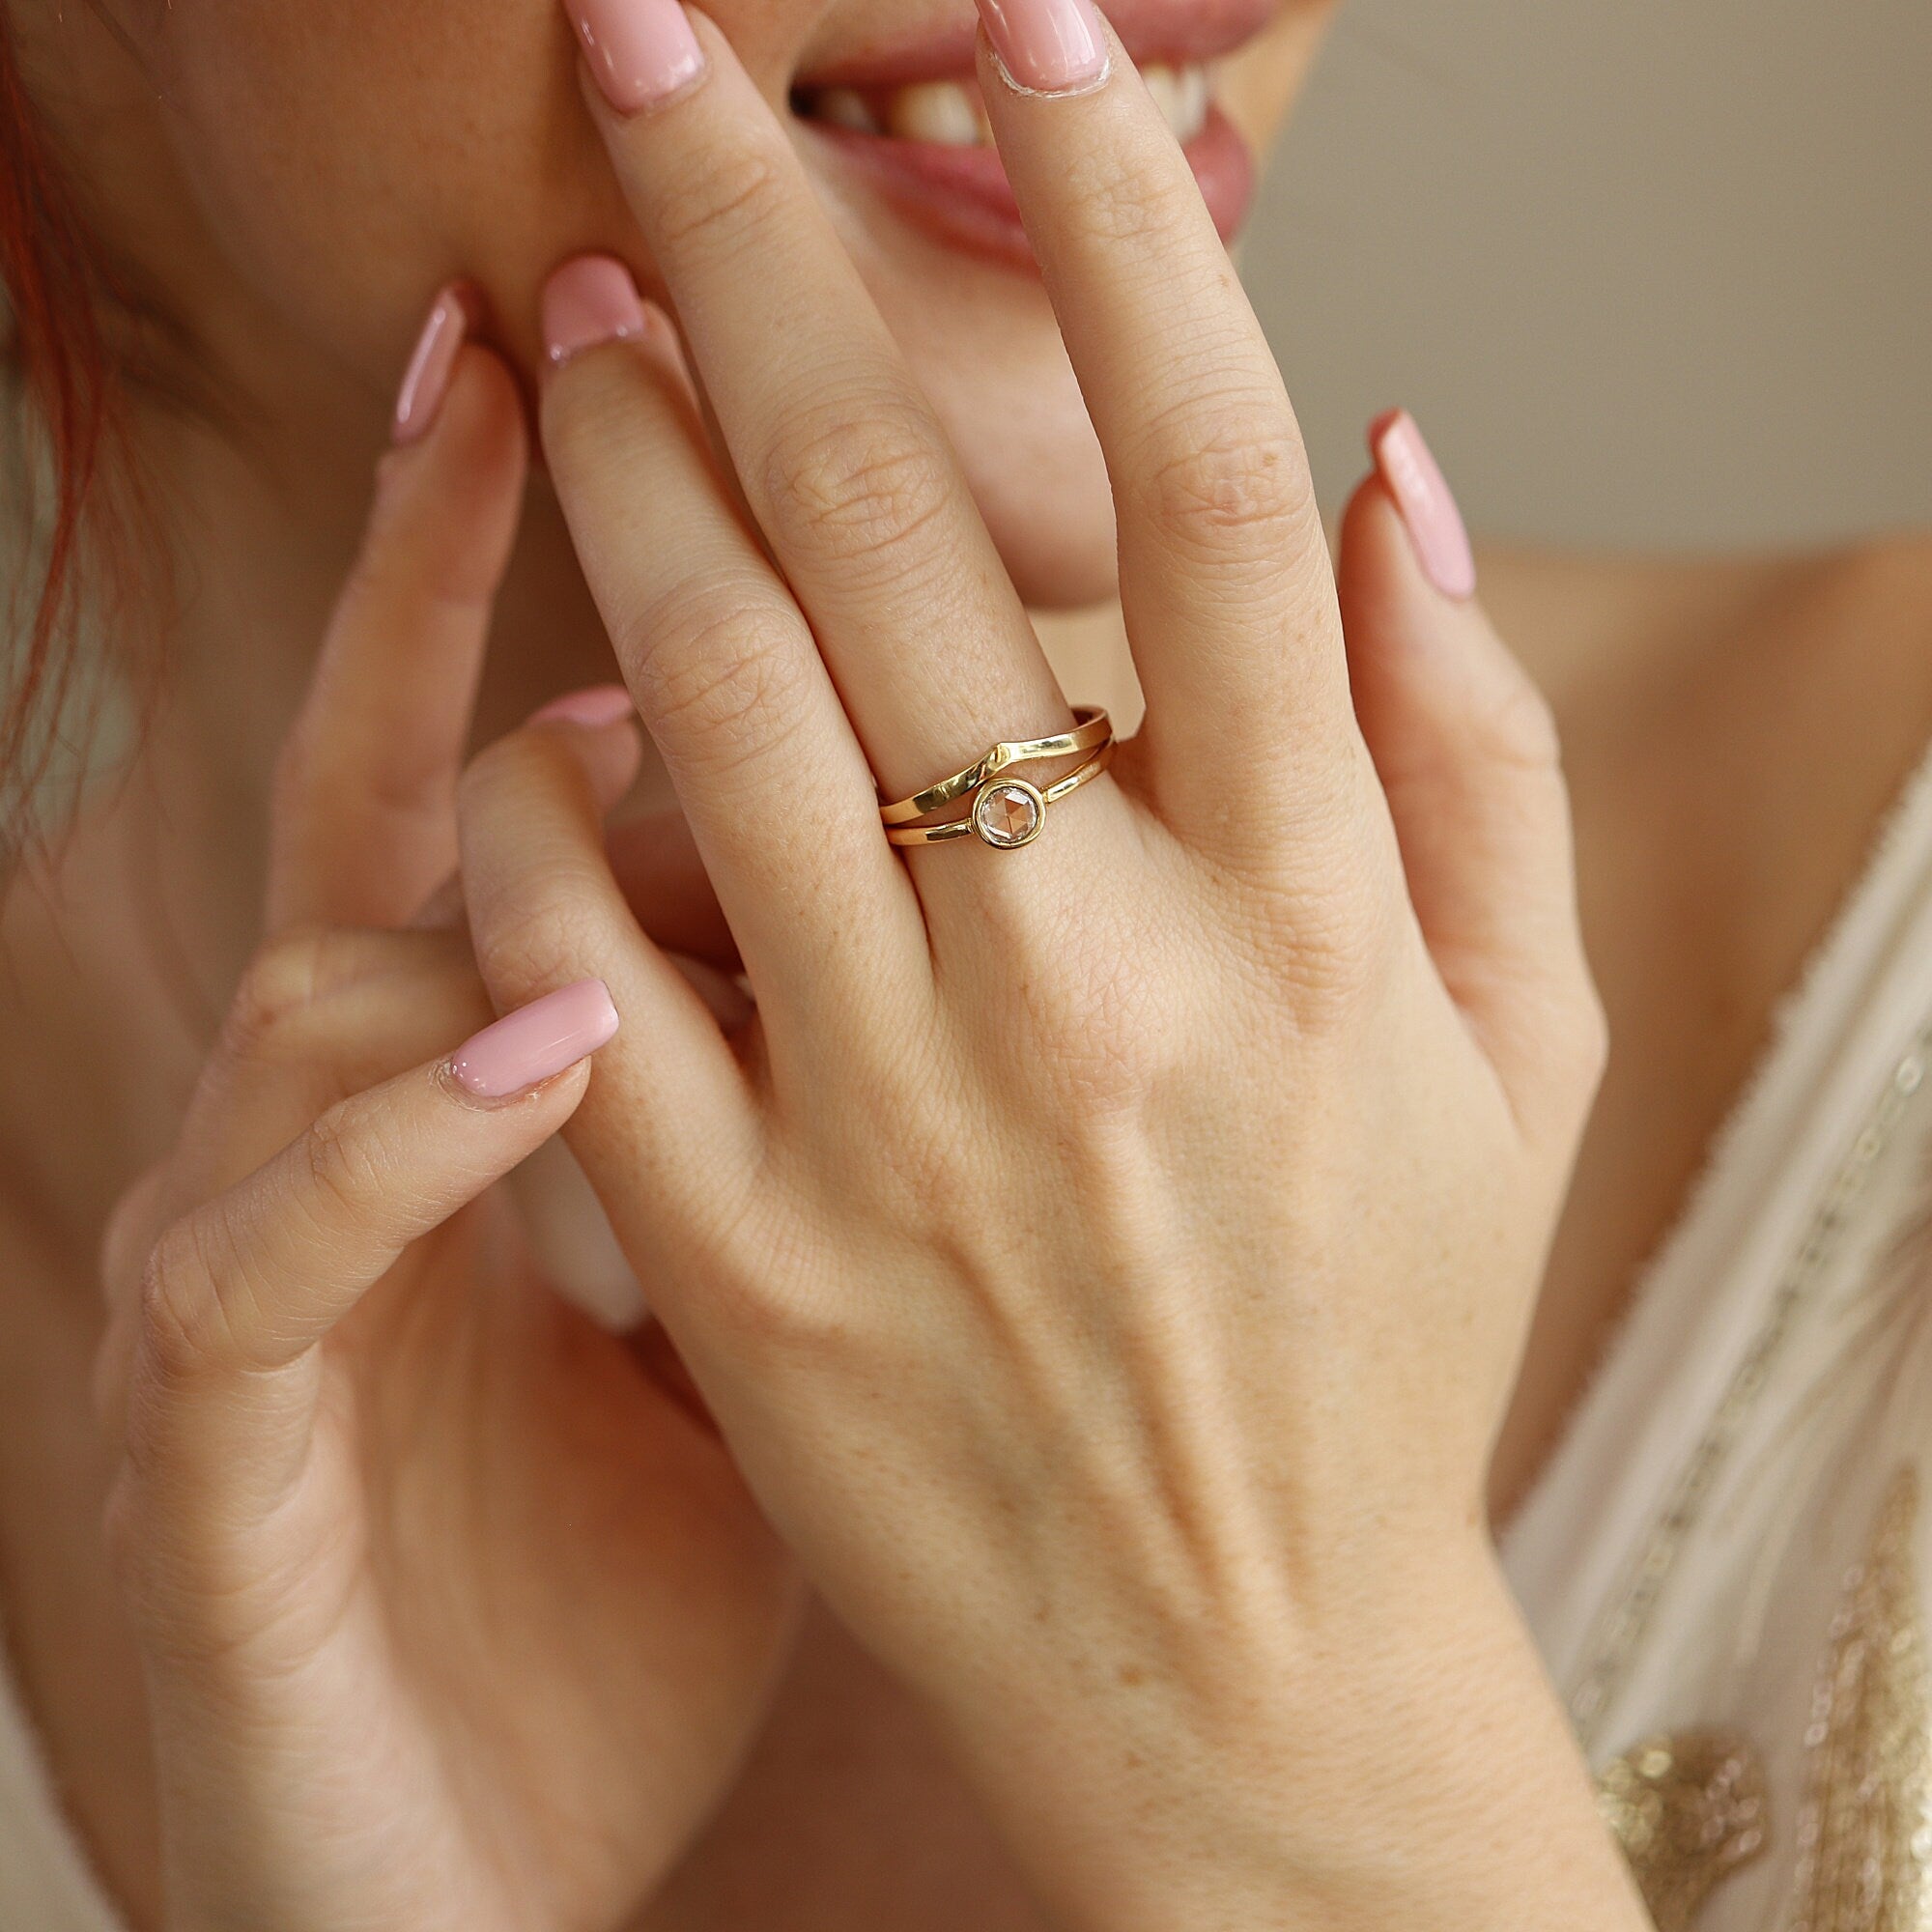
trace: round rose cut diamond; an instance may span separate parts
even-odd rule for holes
[[[979,795],[973,810],[973,821],[978,835],[985,843],[1000,849],[1013,849],[1027,844],[1038,836],[1043,828],[1045,810],[1043,797],[1035,787],[1022,781],[1009,780],[987,785]]]

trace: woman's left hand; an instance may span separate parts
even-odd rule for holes
[[[670,328],[611,263],[573,264],[551,287],[543,425],[549,462],[629,685],[673,776],[758,999],[755,1020],[727,1034],[639,930],[605,862],[594,800],[555,731],[524,732],[486,753],[465,782],[463,868],[479,960],[501,1008],[595,974],[626,1018],[569,1136],[753,1485],[840,1615],[929,1701],[1046,1897],[1078,1926],[1634,1927],[1643,1922],[1493,1565],[1484,1476],[1605,1041],[1577,931],[1565,794],[1548,716],[1470,599],[1458,524],[1410,424],[1395,423],[1347,526],[1338,591],[1289,398],[1184,162],[1121,49],[1103,35],[1104,79],[1012,34],[1021,0],[982,0],[1022,88],[982,43],[980,85],[1114,478],[1126,621],[1150,711],[1110,776],[1057,805],[1035,844],[893,850],[878,810],[1001,742],[1065,729],[1070,716],[940,431],[809,188],[785,135],[710,22],[638,0],[657,35],[650,61],[593,33],[593,108],[672,299],[735,478],[720,480]]]

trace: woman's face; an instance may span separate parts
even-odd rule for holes
[[[577,86],[575,43],[555,0],[108,0],[141,52],[166,162],[198,233],[193,287],[168,287],[168,260],[147,265],[211,341],[235,333],[234,320],[193,312],[213,300],[243,307],[375,393],[388,389],[436,287],[459,274],[476,280],[492,302],[496,339],[527,370],[535,367],[537,291],[548,270],[571,252],[599,247],[627,257],[649,288],[653,269],[619,199]],[[996,160],[978,145],[971,0],[712,0],[711,12],[792,133],[876,298],[954,437],[985,513],[1024,592],[1041,602],[1079,603],[1105,591],[1111,577],[1111,526],[1100,464]],[[1254,156],[1266,149],[1333,0],[1114,0],[1109,16],[1162,96],[1223,227],[1236,232],[1252,187]]]

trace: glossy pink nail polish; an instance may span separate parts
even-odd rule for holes
[[[637,339],[646,331],[646,314],[629,269],[612,257],[592,255],[576,258],[556,270],[546,285],[542,301],[543,326],[550,362],[559,369],[580,354],[613,341]]]
[[[532,724],[566,724],[593,729],[606,727],[637,717],[635,704],[628,690],[619,684],[593,687],[561,696],[536,711],[528,722]]]
[[[399,446],[416,442],[429,433],[443,401],[471,320],[469,303],[462,290],[452,284],[439,295],[418,339],[399,392],[393,419],[393,440]]]
[[[704,69],[704,56],[680,0],[564,0],[596,85],[613,109],[625,115],[640,112],[689,85]]]
[[[1461,602],[1473,597],[1477,586],[1477,570],[1465,525],[1450,487],[1414,419],[1405,411],[1393,411],[1378,418],[1370,429],[1369,445],[1378,469],[1401,512],[1424,574],[1441,594]]]
[[[604,981],[591,979],[545,996],[499,1020],[459,1048],[449,1061],[450,1077],[478,1098],[502,1099],[521,1094],[573,1066],[614,1037],[620,1020]]]
[[[1092,0],[977,0],[989,37],[1009,76],[1022,89],[1047,94],[1068,92],[1093,85],[1106,74],[1110,43]]]

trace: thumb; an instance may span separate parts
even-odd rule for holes
[[[1601,1011],[1584,957],[1577,919],[1572,826],[1557,734],[1548,704],[1475,601],[1476,568],[1456,502],[1413,418],[1399,412],[1377,420],[1369,439],[1377,469],[1356,492],[1344,517],[1338,583],[1357,715],[1388,801],[1418,922],[1444,985],[1471,1023],[1522,1118],[1554,1104],[1566,1115],[1593,1093],[1603,1055]]]

